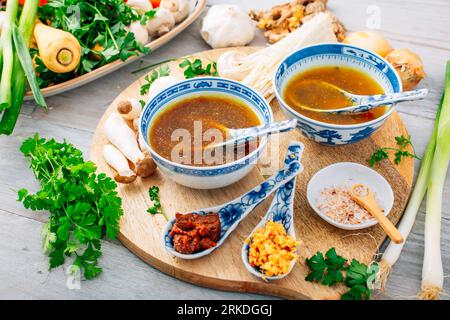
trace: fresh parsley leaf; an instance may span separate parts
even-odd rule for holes
[[[98,260],[101,255],[101,248],[100,239],[107,237],[115,240],[119,230],[119,221],[123,213],[121,200],[116,191],[117,184],[104,174],[96,174],[96,167],[94,163],[84,161],[82,152],[69,143],[43,139],[36,135],[24,141],[20,149],[24,156],[29,160],[30,166],[41,186],[40,190],[35,194],[30,194],[25,188],[18,191],[18,199],[27,208],[33,210],[46,210],[50,212],[49,222],[44,226],[42,234],[44,251],[49,255],[49,263],[50,269],[62,265],[67,257],[74,257],[73,265],[79,267],[86,279],[91,279],[97,276],[102,270],[98,265]]]
[[[421,159],[416,156],[415,152],[411,153],[404,149],[410,146],[414,149],[413,144],[412,146],[411,136],[406,137],[403,135],[397,136],[395,138],[396,143],[400,148],[394,148],[386,147],[376,150],[368,161],[370,166],[373,167],[377,163],[383,160],[389,158],[389,151],[395,152],[394,155],[394,163],[398,165],[405,158],[412,158]]]
[[[140,94],[143,95],[149,94],[148,93],[151,86],[157,79],[161,77],[165,77],[170,75],[170,68],[166,65],[164,65],[160,67],[158,71],[157,70],[153,70],[150,75],[150,78],[148,74],[143,78],[146,82],[141,86],[140,90]],[[144,103],[143,107],[146,104]]]
[[[305,260],[311,272],[306,276],[307,281],[322,283],[320,284],[330,286],[340,283],[344,283],[349,289],[346,293],[341,296],[341,300],[365,300],[371,298],[371,286],[374,282],[379,270],[378,266],[375,262],[368,267],[368,266],[354,259],[348,264],[347,260],[337,254],[334,248],[330,248],[324,257],[321,252],[317,252],[314,256]]]
[[[335,249],[331,248],[325,255],[325,259],[323,254],[319,252],[315,255],[309,259],[305,259],[307,264],[312,271],[307,275],[306,280],[311,282],[313,281],[321,283],[324,285],[331,286],[337,283],[342,282],[344,278],[342,273],[345,269],[344,266],[347,260],[337,255]]]
[[[347,293],[342,296],[341,299],[346,300],[350,299],[355,300],[369,300],[371,297],[371,291],[369,287],[375,280],[376,276],[378,272],[378,265],[375,263],[369,267],[366,265],[354,259],[353,259],[349,267],[348,266],[345,282],[350,289]]]
[[[141,16],[140,23],[142,25],[146,25],[149,20],[154,18],[156,15],[156,10],[151,10],[146,12]]]
[[[150,198],[153,202],[153,206],[148,209],[147,212],[152,215],[159,214],[163,215],[164,217],[167,221],[169,220],[163,209],[161,205],[159,193],[159,188],[156,186],[152,186],[149,190],[149,196]]]
[[[208,75],[213,76],[218,76],[217,67],[217,66],[216,62],[213,62],[207,65],[206,68],[203,68],[202,60],[198,59],[195,59],[195,60],[191,62],[190,60],[186,59],[180,63],[179,67],[183,69],[183,68],[187,68],[184,71],[184,75],[186,79],[189,79],[194,78],[200,76]]]

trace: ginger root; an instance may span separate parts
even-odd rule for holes
[[[267,11],[256,11],[252,10],[249,14],[251,18],[257,22],[258,28],[265,30],[264,34],[270,43],[276,43],[291,32],[297,29],[305,22],[309,20],[317,14],[321,12],[328,12],[332,16],[333,22],[333,30],[338,40],[341,41],[345,38],[346,29],[340,22],[331,12],[327,10],[327,0],[294,0],[286,4],[278,5]]]

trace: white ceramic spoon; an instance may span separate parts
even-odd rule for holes
[[[302,166],[298,160],[303,149],[302,145],[297,142],[292,142],[289,147],[285,159],[285,167],[269,178],[252,190],[236,199],[219,206],[188,212],[195,214],[205,215],[218,212],[221,224],[221,230],[219,239],[214,247],[192,254],[183,254],[174,250],[173,238],[170,233],[177,219],[173,219],[167,223],[163,231],[162,235],[163,246],[173,255],[183,259],[195,259],[200,258],[209,254],[213,251],[220,247],[242,220],[271,194],[279,188],[295,177],[298,173],[302,171]]]
[[[267,213],[253,230],[242,248],[242,259],[246,268],[250,273],[263,280],[277,280],[286,277],[292,270],[297,260],[292,260],[289,271],[285,274],[274,276],[268,276],[263,273],[257,268],[250,265],[249,260],[249,250],[250,242],[254,233],[259,229],[264,227],[267,223],[269,221],[277,222],[283,225],[288,235],[295,239],[296,239],[294,223],[294,206],[296,176],[295,177],[279,188],[275,194],[269,209]],[[300,161],[304,148],[303,144],[299,143],[294,146],[292,145],[288,148],[297,148],[299,151],[295,154],[299,157],[294,161]],[[289,166],[289,162],[285,162],[285,166]]]

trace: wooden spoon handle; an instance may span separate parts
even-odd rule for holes
[[[401,234],[395,226],[383,213],[378,207],[377,205],[373,206],[374,205],[368,205],[366,206],[361,203],[360,205],[364,207],[371,215],[373,215],[380,225],[391,239],[396,243],[398,244],[403,243],[404,240],[402,235]],[[371,204],[371,202],[367,203],[367,202],[364,204]]]
[[[399,244],[404,242],[404,239],[402,235],[390,220],[383,214],[375,200],[373,193],[368,189],[368,194],[362,197],[356,195],[353,191],[351,194],[354,201],[369,212],[379,223],[382,228],[392,240],[395,243]]]

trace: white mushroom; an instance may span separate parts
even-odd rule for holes
[[[137,118],[133,120],[133,127],[137,135],[138,139],[137,138],[140,149],[143,152],[149,151],[149,149],[147,147],[147,145],[144,140],[142,136],[139,132],[140,119],[138,118]]]
[[[129,160],[135,165],[137,176],[146,177],[152,175],[156,169],[156,165],[148,153],[143,153],[139,147],[136,136],[132,129],[127,125],[125,121],[118,113],[113,112],[105,122],[103,128],[106,138]]]
[[[252,41],[255,35],[255,26],[249,16],[236,5],[222,4],[224,5],[216,5],[211,7],[202,22],[201,33],[204,40],[213,48],[217,48],[238,46],[242,46],[246,45]]]
[[[247,73],[242,71],[239,67],[241,65],[242,61],[247,55],[236,51],[227,51],[218,58],[217,63],[217,69],[219,76],[230,79],[238,81],[242,81],[246,77]]]
[[[139,118],[142,111],[142,107],[139,101],[135,99],[126,99],[126,100],[119,102],[117,106],[117,111],[125,120],[129,120],[131,121],[137,118]]]
[[[150,19],[147,24],[147,30],[149,35],[153,37],[158,37],[162,36],[170,31],[175,25],[175,19],[171,13],[167,10],[163,8],[158,8],[154,18]]]
[[[162,0],[160,4],[160,7],[164,8],[171,12],[175,19],[175,22],[178,23],[182,21],[189,15],[190,9],[189,0]]]
[[[134,34],[134,36],[137,42],[141,43],[143,45],[147,44],[149,41],[149,37],[148,32],[146,26],[141,24],[140,21],[133,21],[128,27],[128,31]]]
[[[117,148],[110,144],[106,144],[103,149],[103,156],[108,165],[114,169],[117,172],[114,178],[117,182],[126,184],[131,183],[136,180],[136,175],[134,171],[130,169],[128,161],[126,158]]]
[[[149,11],[153,9],[153,7],[150,1],[148,0],[128,0],[126,3],[126,5],[132,8],[138,12],[138,13],[142,14]]]
[[[161,77],[155,80],[150,87],[148,95],[148,101],[149,101],[155,97],[162,91],[173,85],[177,84],[179,81],[176,77],[172,76],[164,76],[166,77]]]
[[[6,11],[0,11],[0,36],[2,32],[2,27],[5,20],[6,20],[6,15],[7,17]]]

